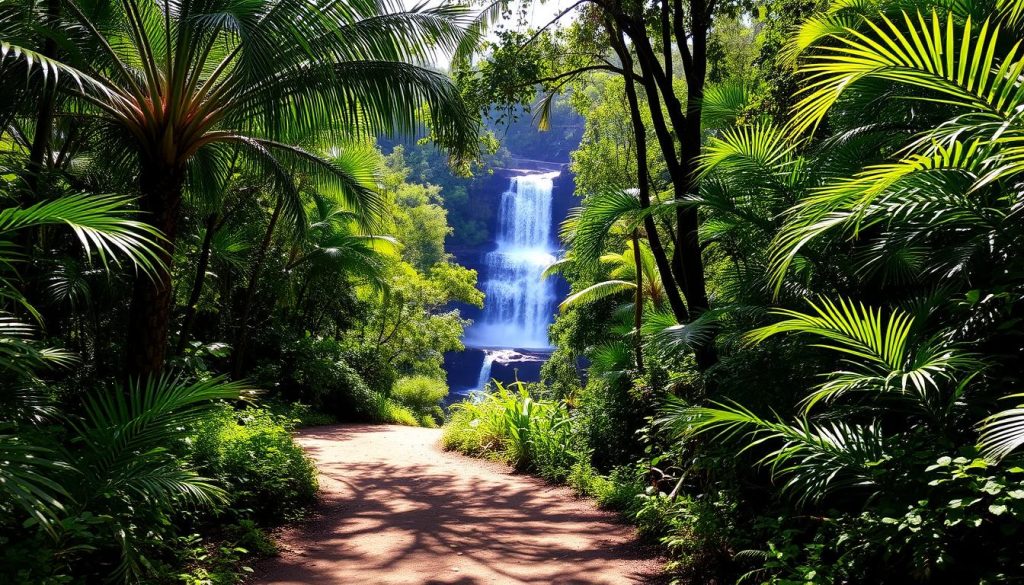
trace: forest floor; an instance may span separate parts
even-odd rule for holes
[[[319,464],[322,499],[313,517],[279,534],[280,555],[257,567],[257,584],[413,585],[480,585],[485,584],[602,585],[655,584],[660,562],[635,540],[635,530],[619,521],[614,514],[598,510],[591,501],[576,498],[571,491],[510,470],[505,466],[445,452],[439,447],[440,431],[433,429],[364,425],[318,427],[302,431],[297,439]]]

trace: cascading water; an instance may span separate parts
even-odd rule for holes
[[[484,389],[489,382],[493,364],[497,356],[496,352],[494,352],[487,350],[484,354],[484,358],[483,362],[476,386],[477,389]]]
[[[498,225],[497,248],[486,255],[485,262],[487,279],[484,283],[485,305],[480,321],[472,326],[466,337],[467,345],[486,348],[545,349],[549,347],[547,332],[553,313],[555,297],[553,284],[542,277],[543,271],[555,261],[551,229],[552,197],[553,180],[559,173],[524,175],[511,178],[509,188],[502,196]]]
[[[551,233],[553,180],[560,173],[526,174],[510,178],[509,189],[502,194],[498,220],[497,247],[485,256],[485,305],[481,318],[468,330],[465,341],[467,346],[486,349],[477,389],[484,387],[489,380],[494,361],[534,361],[538,359],[518,352],[492,351],[498,348],[537,350],[549,349],[547,330],[553,316],[556,297],[553,283],[542,277],[542,272],[556,260],[553,237]]]

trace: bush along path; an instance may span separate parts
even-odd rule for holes
[[[463,585],[490,584],[569,584],[618,585],[656,582],[660,563],[635,541],[635,530],[617,522],[615,515],[598,510],[591,502],[574,498],[568,489],[551,486],[536,478],[515,474],[504,466],[441,451],[439,430],[391,426],[329,426],[303,430],[297,439],[320,466],[322,502],[315,517],[282,533],[279,556],[258,568],[257,584],[344,583]]]

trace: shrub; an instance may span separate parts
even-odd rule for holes
[[[503,415],[503,407],[499,402],[492,400],[475,401],[467,400],[452,406],[448,420],[444,427],[442,435],[442,446],[447,450],[455,450],[469,455],[490,456],[501,455],[504,432],[501,423]]]
[[[411,409],[424,424],[424,426],[436,426],[438,420],[443,419],[443,412],[440,407],[440,402],[449,394],[449,388],[443,380],[423,375],[400,378],[395,385],[392,394],[393,398]]]
[[[381,424],[395,424],[407,426],[420,426],[420,422],[413,411],[381,393],[374,392],[371,396],[369,421]]]
[[[356,371],[371,391],[387,394],[395,384],[398,377],[394,367],[385,355],[384,357],[375,345],[358,345],[350,340],[341,341],[344,361]]]
[[[641,497],[645,492],[647,486],[645,480],[646,472],[638,466],[626,466],[615,468],[608,476],[598,474],[587,459],[573,465],[565,481],[578,492],[595,499],[601,507],[620,512],[633,519],[642,505]]]
[[[316,467],[291,436],[291,424],[286,417],[273,414],[265,409],[250,407],[240,411],[224,405],[217,414],[202,421],[198,424],[192,440],[192,458],[205,474],[219,481],[225,488],[230,497],[230,508],[240,515],[250,514],[259,521],[276,521],[296,516],[314,500],[317,488]]]
[[[367,420],[373,414],[371,406],[372,392],[355,369],[345,361],[345,347],[335,339],[306,337],[297,341],[286,353],[286,358],[291,360],[290,387],[295,397],[307,401],[314,407],[337,417],[341,420]]]
[[[266,407],[274,414],[284,417],[295,428],[303,428],[333,424],[337,422],[335,417],[327,413],[316,410],[310,405],[299,402],[288,402],[277,401],[266,404]]]
[[[561,401],[534,400],[524,384],[517,382],[507,387],[499,383],[494,391],[477,400],[467,400],[452,407],[452,413],[441,441],[446,449],[457,450],[468,454],[490,456],[506,461],[518,468],[536,471],[546,478],[558,481],[564,480],[573,464],[582,457],[574,439],[573,419],[565,403]]]
[[[596,378],[590,380],[579,395],[579,413],[584,420],[580,426],[582,437],[594,455],[594,465],[603,472],[607,472],[614,467],[631,463],[640,455],[635,433],[643,424],[646,413],[643,406],[632,395],[629,381],[624,379],[608,380]]]

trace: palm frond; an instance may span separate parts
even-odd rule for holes
[[[648,351],[672,358],[677,359],[704,346],[712,340],[719,325],[718,320],[725,312],[719,309],[712,309],[702,313],[690,322],[683,324],[677,323],[673,314],[666,311],[654,311],[648,314],[645,318],[642,331],[647,340]]]
[[[80,194],[65,196],[54,200],[41,202],[26,208],[7,208],[0,210],[0,233],[44,225],[66,225],[75,233],[88,256],[98,255],[105,267],[111,259],[117,264],[123,256],[146,272],[153,273],[160,264],[159,245],[162,236],[159,231],[145,223],[128,217],[134,212],[129,205],[133,199],[121,196],[105,195],[96,196]]]
[[[743,450],[766,448],[768,452],[759,459],[759,464],[769,467],[774,477],[784,481],[782,491],[791,495],[801,504],[820,501],[836,491],[854,489],[877,490],[880,465],[887,460],[887,444],[878,423],[858,425],[841,422],[815,424],[802,417],[793,424],[762,418],[742,406],[716,403],[714,408],[690,406],[677,397],[670,397],[657,422],[679,438],[713,432],[717,438],[727,440],[742,436],[748,441]]]
[[[926,408],[934,408],[935,396],[944,384],[952,383],[962,377],[969,377],[984,366],[976,357],[939,335],[920,342],[915,337],[915,318],[912,314],[897,310],[885,311],[842,299],[837,303],[823,297],[818,303],[810,303],[814,313],[807,314],[789,310],[777,310],[772,313],[790,318],[749,332],[746,336],[747,343],[758,343],[777,334],[788,332],[811,335],[822,340],[811,345],[841,353],[848,368],[831,371],[827,374],[828,379],[804,400],[807,410],[819,402],[832,400],[854,391],[867,392],[872,396],[880,396],[890,392],[906,394],[912,391],[912,399]]]
[[[577,262],[587,265],[595,265],[603,253],[606,239],[615,224],[620,221],[635,222],[642,207],[635,193],[625,190],[609,189],[588,197],[577,213],[571,217],[571,231],[566,234]]]
[[[905,13],[896,22],[882,13],[876,20],[865,20],[866,33],[847,27],[842,34],[832,36],[840,42],[835,46],[819,46],[800,69],[809,79],[804,95],[794,107],[795,117],[794,132],[801,133],[816,126],[842,94],[862,79],[875,77],[918,89],[920,93],[910,93],[907,98],[937,102],[977,111],[998,120],[1008,120],[1024,101],[1024,84],[1020,82],[1024,64],[1019,54],[1020,41],[1004,54],[996,54],[1002,30],[987,19],[977,31],[970,18],[959,28],[953,13],[942,20],[936,10],[927,17],[919,13],[915,17]]]
[[[700,158],[701,175],[705,176],[717,169],[728,167],[729,172],[761,174],[762,179],[765,173],[776,174],[782,171],[793,162],[793,155],[796,145],[783,130],[771,123],[759,123],[727,129],[711,139]]]
[[[67,367],[76,362],[75,356],[69,352],[54,348],[40,347],[33,339],[37,331],[35,327],[13,316],[0,311],[0,372],[4,372],[10,379],[27,378],[42,367]]]
[[[6,499],[20,507],[28,513],[31,519],[53,536],[57,535],[56,525],[65,509],[64,503],[70,496],[55,476],[59,473],[66,473],[70,469],[67,463],[59,459],[52,450],[29,444],[10,434],[0,434],[0,461],[5,462],[0,467],[0,491]]]
[[[245,384],[217,378],[189,383],[167,374],[132,383],[127,389],[94,393],[85,400],[83,420],[71,422],[84,449],[82,469],[87,475],[84,489],[95,489],[99,483],[105,485],[106,489],[131,491],[142,498],[169,506],[179,503],[205,505],[223,497],[223,492],[192,471],[182,470],[168,453],[167,448],[186,433],[190,425],[210,412],[219,400],[236,400],[249,392]]]
[[[979,425],[981,433],[979,442],[983,455],[987,458],[998,461],[1004,458],[1024,444],[1024,406],[1020,405],[1016,407],[1004,410],[987,417]],[[1006,397],[1008,399],[1019,399],[1024,398],[1024,394],[1014,394]]]
[[[559,306],[560,311],[564,312],[568,309],[595,302],[623,292],[636,289],[635,282],[620,280],[609,280],[596,283],[572,294],[563,301]]]
[[[821,337],[824,341],[814,345],[880,364],[893,370],[899,370],[905,360],[907,352],[907,342],[914,325],[914,318],[910,315],[897,310],[885,315],[881,309],[870,308],[841,298],[837,303],[822,297],[818,303],[808,302],[815,314],[807,314],[785,309],[774,311],[776,315],[790,317],[782,321],[754,330],[747,334],[748,343],[757,343],[780,333],[793,332]]]
[[[701,121],[705,128],[712,129],[724,129],[734,125],[739,121],[745,109],[749,106],[750,96],[748,90],[742,83],[734,82],[728,82],[711,86],[705,90],[703,97]]]

